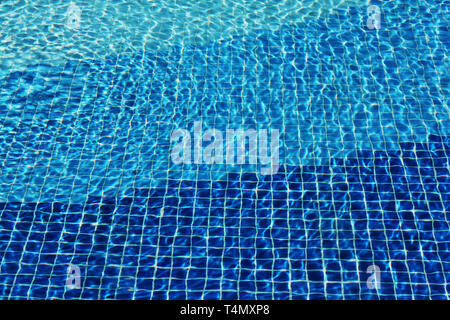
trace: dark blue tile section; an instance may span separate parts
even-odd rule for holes
[[[404,143],[401,150],[389,152],[360,152],[357,158],[342,160],[336,159],[328,166],[282,167],[277,175],[262,178],[252,174],[229,174],[227,181],[183,181],[176,178],[169,179],[165,187],[153,189],[129,189],[126,196],[120,199],[91,197],[83,204],[49,203],[0,203],[0,254],[2,258],[0,273],[0,296],[6,298],[167,299],[326,299],[448,299],[450,275],[449,232],[450,190],[449,165],[450,137],[430,136],[428,143]],[[69,264],[80,266],[81,289],[66,288],[67,270]],[[373,264],[380,268],[381,284],[379,289],[369,289],[367,268]]]

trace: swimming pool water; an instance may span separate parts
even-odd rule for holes
[[[8,1],[0,3],[0,247],[0,297],[4,299],[341,299],[448,299],[450,287],[449,176],[450,133],[448,99],[448,3],[434,0],[416,2],[400,0],[384,2],[370,1],[381,9],[381,29],[370,29],[366,27],[368,1],[270,1],[224,2],[199,1],[195,4],[182,1],[118,1],[30,2]],[[171,132],[180,127],[191,131],[196,120],[206,128],[278,129],[280,133],[280,167],[276,175],[262,176],[254,165],[176,165],[170,161]],[[68,265],[80,267],[81,288],[73,290],[66,285]],[[374,289],[367,286],[369,265],[380,269],[380,288]],[[70,4],[80,8],[80,26],[67,24],[66,14]]]

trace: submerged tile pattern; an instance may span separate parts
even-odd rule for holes
[[[358,150],[399,150],[399,142],[426,142],[429,134],[449,136],[448,77],[446,58],[448,40],[447,7],[431,0],[429,4],[412,7],[388,4],[383,5],[383,28],[376,32],[365,27],[366,9],[352,7],[321,19],[294,25],[282,25],[276,31],[255,30],[250,34],[205,44],[175,45],[168,50],[132,51],[128,50],[112,53],[103,58],[79,58],[70,54],[64,64],[33,64],[25,71],[15,71],[4,68],[5,76],[0,78],[0,160],[3,166],[0,182],[0,201],[85,201],[88,195],[121,196],[125,190],[134,186],[149,187],[163,185],[169,171],[177,171],[180,177],[188,180],[213,178],[224,181],[228,172],[240,172],[241,167],[217,166],[202,168],[174,165],[169,160],[170,132],[181,127],[192,131],[193,121],[202,121],[205,128],[272,128],[280,130],[280,162],[289,165],[328,164],[330,157],[354,157]],[[255,172],[254,168],[242,167],[246,172]]]
[[[448,299],[450,275],[450,235],[448,221],[450,186],[448,171],[450,139],[431,135],[429,143],[417,144],[407,143],[397,152],[360,152],[357,158],[335,160],[328,166],[284,167],[279,174],[263,179],[253,174],[229,174],[227,181],[181,181],[175,176],[166,181],[165,187],[148,189],[138,188],[127,190],[128,196],[121,198],[90,197],[82,204],[58,203],[1,203],[1,226],[0,250],[4,253],[0,275],[0,296],[10,298],[27,298],[216,299],[358,299]],[[81,268],[82,289],[68,290],[65,286],[67,267],[70,263]],[[366,287],[368,265],[378,265],[381,272],[381,288],[377,291]]]
[[[450,277],[449,188],[450,119],[448,105],[448,3],[428,0],[413,6],[404,0],[379,3],[383,10],[382,30],[365,29],[365,8],[349,7],[306,23],[283,24],[273,30],[252,29],[251,33],[218,40],[176,44],[157,50],[153,48],[112,50],[101,55],[69,53],[63,63],[35,60],[10,64],[9,50],[1,52],[0,99],[0,297],[13,299],[34,298],[107,298],[304,299],[308,298],[349,299],[448,299]],[[249,166],[178,166],[169,162],[170,132],[178,127],[191,128],[195,120],[201,120],[206,128],[278,128],[282,134],[280,156],[282,165],[277,176],[259,176]],[[68,264],[80,266],[82,288],[70,290],[66,285]],[[370,264],[380,267],[382,284],[379,290],[369,289],[366,284]],[[10,38],[0,38],[0,47],[11,42]]]

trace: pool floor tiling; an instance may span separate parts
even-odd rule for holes
[[[449,1],[290,1],[222,1],[220,6],[213,1],[120,1],[25,2],[9,0],[0,3],[0,299],[449,299],[450,284],[450,165],[450,111],[448,105]],[[209,128],[225,134],[226,130],[279,131],[278,159],[279,169],[273,174],[261,174],[261,163],[249,164],[251,150],[247,149],[245,164],[196,162],[194,123],[201,123],[204,134]],[[192,161],[173,162],[173,132],[179,128],[192,135]]]

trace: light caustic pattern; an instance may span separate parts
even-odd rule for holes
[[[370,2],[380,8],[381,23],[374,22],[365,1],[213,1],[151,1],[1,1],[0,9],[0,296],[6,298],[278,298],[375,298],[449,298],[449,190],[448,27],[448,4],[437,1],[400,1]],[[171,162],[171,133],[182,128],[192,135],[196,121],[206,130],[279,130],[279,169],[275,175],[261,175],[258,166]]]
[[[171,171],[184,179],[226,179],[227,172],[257,172],[259,168],[248,165],[227,166],[175,165],[170,161],[170,133],[179,128],[192,132],[195,121],[202,121],[205,130],[214,128],[224,132],[228,129],[280,130],[280,164],[295,165],[329,164],[332,157],[355,157],[358,150],[400,150],[400,142],[426,142],[429,135],[448,136],[450,128],[445,123],[449,118],[445,56],[445,10],[438,4],[431,4],[428,9],[416,9],[403,5],[388,4],[383,7],[383,30],[366,28],[367,8],[333,4],[334,12],[303,21],[281,18],[296,11],[292,2],[281,2],[275,7],[261,6],[260,22],[239,32],[224,32],[229,36],[225,40],[203,41],[164,41],[155,36],[155,43],[172,44],[162,49],[132,49],[133,35],[140,35],[132,25],[139,22],[134,13],[143,11],[140,17],[162,21],[158,14],[166,13],[172,23],[181,25],[187,18],[176,18],[172,13],[179,11],[190,17],[203,16],[194,10],[204,2],[187,6],[176,2],[150,10],[156,2],[137,2],[136,6],[95,2],[72,4],[66,2],[58,6],[24,4],[13,8],[2,3],[2,15],[6,16],[2,62],[6,67],[11,56],[24,61],[14,61],[13,67],[0,68],[3,73],[0,100],[3,121],[4,173],[1,177],[0,199],[32,201],[38,197],[48,200],[57,195],[66,200],[69,193],[79,202],[89,194],[114,196],[121,193],[137,183],[145,187],[161,185]],[[51,17],[44,21],[39,11],[52,10],[60,23],[52,23]],[[95,58],[86,51],[95,50],[97,43],[105,56]],[[67,11],[76,16],[81,11],[81,22],[68,20]],[[74,55],[65,52],[65,44],[81,51]],[[64,62],[60,63],[51,50],[62,51]],[[246,17],[244,9],[226,19]],[[30,65],[26,57],[38,53],[42,61],[34,57]],[[222,2],[223,7],[238,6],[235,2]],[[300,8],[317,8],[311,1]],[[103,51],[110,47],[101,41],[111,41],[112,49]],[[260,2],[249,2],[248,7],[256,6]],[[219,15],[214,15],[217,23],[223,20]],[[85,27],[90,23],[97,24],[93,29]],[[242,23],[226,24],[242,27]],[[122,40],[127,46],[119,47]]]
[[[256,1],[206,0],[195,1],[177,0],[102,1],[98,0],[66,1],[41,0],[29,2],[17,0],[3,1],[0,7],[0,16],[4,22],[1,24],[2,61],[12,68],[26,68],[27,63],[64,61],[68,54],[76,58],[89,59],[128,49],[132,51],[166,49],[174,45],[201,43],[221,39],[228,39],[234,35],[250,34],[261,29],[279,29],[281,25],[295,23],[310,18],[322,17],[336,9],[343,8],[356,4],[363,5],[368,1],[308,0]]]

